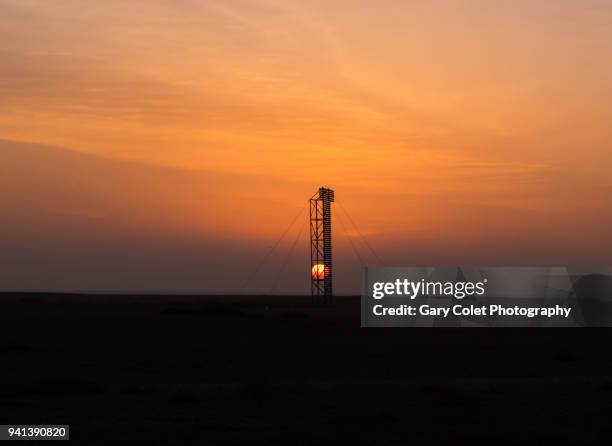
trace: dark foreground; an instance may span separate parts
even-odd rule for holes
[[[495,444],[608,444],[612,434],[609,421],[612,415],[612,331],[608,329],[359,329],[359,298],[339,298],[334,308],[310,308],[307,298],[283,297],[88,296],[4,294],[0,296],[1,424],[70,424],[73,444],[112,444],[121,439],[133,444],[261,444],[318,445],[344,442],[377,445],[490,443]]]

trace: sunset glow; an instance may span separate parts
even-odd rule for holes
[[[228,258],[208,260],[214,266],[224,263],[248,270],[254,260],[243,251],[268,246],[320,185],[329,185],[387,263],[597,263],[609,260],[612,181],[607,171],[612,161],[612,58],[612,7],[609,2],[506,2],[466,1],[400,2],[298,1],[294,0],[168,1],[0,0],[0,179],[0,203],[10,217],[3,218],[3,246],[38,237],[30,249],[40,257],[57,245],[100,249],[127,244],[146,245],[164,260],[170,251],[180,260],[188,250],[195,266],[213,249],[221,249]],[[174,282],[198,289],[197,268],[176,262]],[[349,243],[353,229],[337,225],[336,252],[354,264]],[[96,279],[86,279],[79,286],[96,288]],[[162,259],[150,268],[169,268]],[[113,247],[107,258],[121,257]]]

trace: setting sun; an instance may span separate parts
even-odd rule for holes
[[[317,280],[324,280],[326,275],[326,269],[324,264],[315,264],[312,268],[311,273],[313,278]]]

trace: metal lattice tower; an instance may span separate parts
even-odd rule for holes
[[[311,292],[313,303],[318,304],[327,304],[331,303],[333,294],[332,291],[332,249],[331,226],[331,203],[334,202],[334,191],[328,188],[321,187],[315,195],[310,200],[310,226],[311,248]]]

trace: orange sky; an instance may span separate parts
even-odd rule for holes
[[[146,236],[173,245],[190,240],[225,239],[255,247],[270,244],[320,185],[334,187],[337,196],[385,258],[396,264],[451,263],[609,263],[612,181],[607,173],[612,160],[612,4],[601,0],[543,2],[529,1],[331,1],[255,0],[251,1],[155,0],[0,0],[0,169],[5,168],[0,201],[12,216],[3,223],[6,240],[32,240],[28,234],[53,239],[66,232],[92,240],[133,240]],[[32,221],[44,217],[46,228],[30,229]],[[339,239],[337,248],[343,252],[349,247]],[[350,236],[340,226],[335,233]]]

